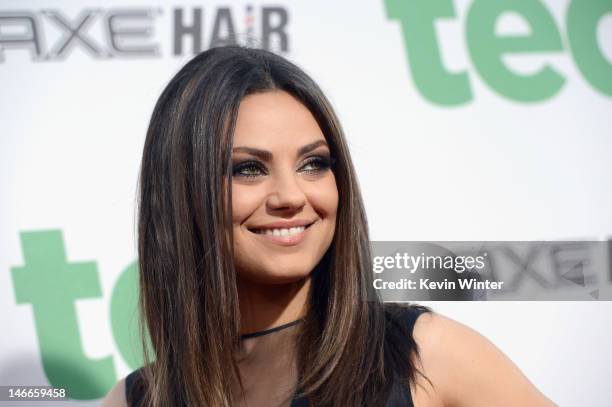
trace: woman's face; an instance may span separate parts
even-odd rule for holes
[[[259,283],[286,283],[296,281],[309,275],[331,244],[334,235],[338,200],[338,193],[335,178],[330,166],[330,151],[325,138],[315,119],[307,108],[286,92],[276,90],[246,96],[240,104],[235,131],[232,158],[232,198],[234,247],[236,268],[240,278]]]

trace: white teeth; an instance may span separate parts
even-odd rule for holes
[[[275,229],[263,229],[257,230],[257,233],[262,234],[278,237],[283,237],[296,235],[303,232],[306,229],[303,225],[298,227],[287,228]]]

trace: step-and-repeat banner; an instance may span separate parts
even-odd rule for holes
[[[449,288],[443,280],[424,273],[415,284],[423,296],[399,295],[395,284],[411,285],[403,274],[389,274],[391,283],[381,280],[392,268],[410,270],[405,261],[426,261],[426,253],[419,245],[411,257],[394,245],[381,245],[373,266],[390,300],[416,300],[483,333],[502,349],[546,395],[561,405],[609,406],[609,382],[612,375],[612,311],[609,251],[612,226],[612,2],[608,0],[488,0],[250,1],[152,2],[139,1],[41,1],[3,1],[0,5],[0,298],[0,385],[45,385],[70,389],[71,405],[97,405],[114,383],[141,363],[135,340],[137,277],[135,242],[135,189],[144,136],[155,101],[170,78],[193,55],[214,46],[235,43],[273,50],[300,65],[320,84],[336,108],[347,135],[361,184],[374,242],[398,242],[481,242],[474,256],[482,254],[483,242],[504,242],[489,247],[487,278],[472,279],[478,295],[467,297],[429,295],[423,290]],[[575,246],[597,248],[603,266],[591,273],[581,261],[552,264],[549,275],[536,268],[538,252],[565,257]],[[487,284],[496,269],[491,257],[520,267],[520,277],[509,277],[505,285]],[[530,285],[540,301],[428,301],[435,300],[520,300]],[[513,242],[565,241],[563,254],[542,245]]]

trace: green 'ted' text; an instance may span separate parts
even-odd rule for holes
[[[98,359],[89,358],[84,352],[77,316],[76,301],[86,299],[102,299],[102,292],[96,263],[91,261],[81,262],[69,262],[66,257],[62,234],[60,230],[20,232],[24,264],[11,269],[17,304],[31,304],[34,322],[39,344],[43,370],[51,386],[67,388],[71,399],[90,400],[102,398],[117,381],[114,362],[111,355]],[[138,268],[135,261],[122,272],[112,292],[110,316],[111,327],[116,347],[128,366],[134,370],[142,365],[142,354],[139,347],[137,312],[138,288]]]
[[[514,72],[502,61],[505,55],[525,55],[558,53],[564,51],[564,44],[560,31],[546,6],[539,0],[473,0],[469,7],[465,21],[465,37],[468,53],[476,71],[484,82],[497,93],[511,100],[519,102],[540,102],[551,98],[559,92],[566,82],[565,78],[555,67],[545,63],[537,72],[526,74]],[[469,71],[449,72],[443,65],[438,38],[434,25],[437,20],[456,18],[453,0],[384,0],[388,18],[400,22],[407,59],[417,90],[430,102],[445,106],[462,105],[473,100]],[[566,11],[565,23],[567,44],[577,68],[593,88],[604,95],[612,96],[612,62],[606,59],[598,43],[597,27],[603,17],[612,12],[612,0],[572,0]],[[521,35],[497,35],[494,28],[500,17],[510,13],[519,16],[529,27],[528,33]]]

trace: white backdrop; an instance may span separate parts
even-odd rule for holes
[[[81,345],[86,356],[95,359],[112,356],[117,379],[131,371],[117,350],[109,319],[110,296],[121,272],[135,260],[134,199],[139,160],[150,113],[165,83],[192,55],[192,41],[186,40],[181,55],[172,54],[173,8],[182,8],[189,22],[193,7],[202,7],[203,48],[208,48],[216,16],[223,7],[229,8],[236,32],[243,37],[248,31],[246,5],[253,5],[253,35],[260,36],[263,7],[279,7],[287,12],[288,51],[280,53],[300,65],[320,84],[333,103],[344,126],[361,183],[373,240],[486,240],[605,239],[612,236],[612,96],[588,82],[570,50],[567,17],[570,1],[526,1],[543,7],[551,15],[562,42],[561,51],[517,53],[502,57],[510,70],[522,75],[534,74],[548,64],[566,80],[553,96],[534,102],[518,102],[496,92],[478,73],[466,44],[467,12],[478,0],[436,1],[453,7],[455,17],[437,19],[434,25],[443,64],[449,72],[467,72],[473,99],[451,107],[429,101],[415,85],[398,19],[389,19],[384,1],[234,2],[131,2],[9,1],[0,2],[0,16],[10,12],[31,13],[37,22],[41,54],[51,56],[34,61],[32,49],[0,46],[0,197],[0,316],[3,327],[0,342],[0,384],[46,384],[32,306],[17,303],[17,291],[10,269],[25,265],[20,232],[61,229],[68,262],[95,261],[102,294],[75,301]],[[561,405],[608,406],[612,368],[612,302],[453,303],[426,304],[484,334],[503,350],[545,394]],[[44,10],[56,11],[74,24],[90,8],[99,9],[81,33],[107,53],[111,49],[104,18],[112,10],[140,10],[153,16],[139,21],[151,29],[149,37],[132,38],[127,44],[152,44],[156,55],[95,57],[75,40],[62,57],[52,55],[65,32]],[[496,21],[496,35],[526,35],[534,30],[519,14],[505,13]],[[612,6],[595,27],[599,47],[609,66],[612,62]],[[23,25],[0,25],[0,39],[28,34]],[[70,403],[97,406],[98,400]],[[281,45],[272,35],[273,50]],[[593,5],[611,3],[593,0]]]

